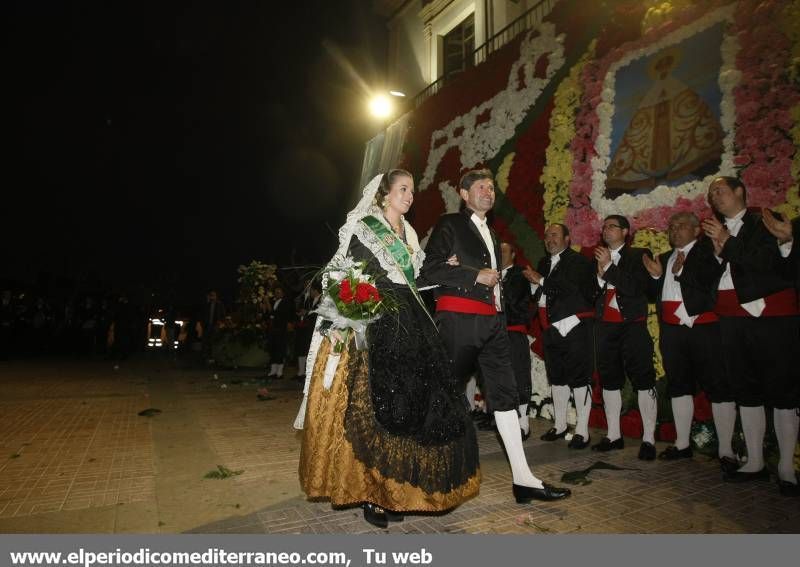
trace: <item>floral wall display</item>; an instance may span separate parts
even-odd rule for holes
[[[441,213],[458,210],[457,182],[464,171],[482,165],[496,173],[497,197],[492,223],[500,237],[519,248],[518,262],[535,264],[544,253],[541,239],[546,224],[563,221],[570,228],[573,246],[590,257],[598,241],[603,216],[623,213],[631,221],[634,243],[658,253],[669,248],[665,230],[672,213],[692,210],[702,219],[710,214],[705,195],[709,181],[717,175],[739,175],[747,185],[749,206],[774,208],[793,217],[800,215],[800,152],[796,151],[800,143],[800,4],[783,0],[728,0],[643,2],[631,0],[561,0],[539,28],[525,33],[490,56],[486,62],[463,73],[422,105],[411,116],[402,165],[416,175],[418,190],[412,221],[421,235],[428,233]],[[701,85],[688,85],[699,91],[711,84],[718,95],[708,106],[715,119],[719,151],[711,166],[648,188],[610,194],[607,185],[612,159],[622,137],[621,114],[630,97],[645,99],[647,93],[631,93],[621,86],[629,73],[671,50],[681,50],[684,58],[715,57]],[[716,34],[704,50],[692,51],[703,34]],[[651,333],[658,334],[654,317],[650,320]]]

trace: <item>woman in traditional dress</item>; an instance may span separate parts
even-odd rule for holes
[[[347,256],[365,263],[364,272],[372,276],[381,295],[393,298],[398,307],[367,326],[366,349],[358,350],[351,333],[340,355],[333,353],[338,334],[319,317],[309,355],[308,368],[314,368],[306,382],[305,395],[295,426],[304,429],[299,471],[301,486],[309,498],[330,500],[333,507],[362,505],[366,521],[381,528],[402,519],[404,513],[447,511],[477,494],[480,480],[476,435],[467,410],[462,386],[455,381],[444,345],[418,293],[416,279],[424,258],[415,231],[403,218],[413,202],[414,186],[410,173],[396,169],[376,178],[365,188],[361,202],[348,216],[348,221],[340,231],[340,247],[331,265]]]

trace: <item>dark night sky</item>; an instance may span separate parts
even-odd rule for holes
[[[211,284],[232,293],[238,264],[254,259],[278,262],[321,262],[336,245],[325,221],[335,230],[355,197],[364,142],[378,130],[365,113],[363,90],[329,53],[326,43],[340,49],[368,85],[380,84],[385,57],[384,24],[371,12],[369,0],[268,1],[124,2],[72,2],[16,0],[11,4],[7,52],[10,56],[3,84],[13,100],[6,108],[12,148],[4,172],[4,209],[2,278],[32,283],[43,273],[80,279],[97,278],[117,288],[136,286],[173,287],[179,295],[199,293]]]

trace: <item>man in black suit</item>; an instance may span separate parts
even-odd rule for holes
[[[302,294],[297,297],[296,304],[295,347],[298,366],[297,379],[304,380],[306,371],[306,362],[317,316],[314,310],[318,309],[321,298],[321,285],[319,280],[307,280]]]
[[[435,293],[437,305],[436,320],[441,336],[451,356],[456,377],[465,385],[476,369],[480,369],[487,407],[493,414],[511,465],[513,480],[512,489],[517,502],[526,503],[533,499],[553,500],[569,496],[570,490],[545,484],[530,471],[523,449],[518,412],[518,392],[510,357],[509,340],[503,306],[502,288],[498,271],[500,255],[499,243],[487,223],[486,215],[494,206],[495,194],[492,174],[487,170],[472,170],[463,175],[459,185],[463,208],[461,212],[442,216],[433,230],[426,248],[426,257],[421,273],[424,279],[439,285]],[[458,257],[458,265],[447,260],[454,255]]]
[[[271,368],[267,378],[282,378],[287,347],[288,335],[288,326],[294,316],[294,309],[290,300],[286,298],[284,289],[280,284],[273,289],[274,298],[269,315],[270,323],[270,328],[268,336]]]
[[[575,434],[568,446],[574,449],[585,449],[589,443],[588,423],[591,407],[591,379],[594,366],[593,347],[593,336],[595,285],[591,261],[570,248],[569,228],[556,222],[545,230],[545,245],[548,255],[540,260],[536,271],[529,269],[527,273],[535,289],[535,295],[539,308],[539,317],[543,332],[544,355],[548,380],[551,386],[555,418],[555,425],[540,438],[546,441],[554,441],[565,437],[567,433],[567,410],[571,391],[574,397],[577,413]]]
[[[709,185],[708,198],[714,211],[720,216],[704,220],[701,227],[712,240],[715,253],[724,268],[718,287],[718,296],[715,310],[720,317],[723,351],[734,396],[738,404],[748,457],[747,462],[734,471],[724,466],[726,482],[740,482],[769,479],[769,473],[763,462],[763,441],[766,430],[765,404],[773,408],[773,422],[780,452],[778,479],[780,494],[787,496],[800,496],[793,463],[800,422],[800,382],[797,378],[797,369],[800,365],[800,328],[795,281],[780,270],[781,256],[774,236],[767,230],[758,214],[748,211],[746,206],[747,190],[738,178],[718,177]]]
[[[504,310],[506,317],[506,328],[508,332],[512,366],[518,391],[518,412],[523,441],[530,437],[530,425],[528,417],[528,408],[532,394],[531,355],[527,332],[531,316],[531,287],[521,267],[515,264],[516,252],[511,244],[503,241],[500,246],[502,267],[501,278],[504,301]]]
[[[718,318],[714,311],[716,292],[723,267],[714,259],[713,245],[708,238],[700,239],[700,220],[691,212],[679,212],[670,217],[668,228],[669,239],[673,249],[660,255],[656,260],[643,256],[644,265],[652,277],[651,286],[660,322],[660,346],[677,435],[675,443],[659,454],[659,460],[674,460],[692,457],[690,437],[694,408],[693,398],[698,384],[703,388],[711,403],[718,440],[718,453],[720,460],[733,460],[732,439],[736,415],[735,403],[727,381],[727,376],[719,362],[722,347]]]
[[[621,392],[627,374],[636,392],[643,425],[643,437],[638,456],[642,460],[653,460],[656,456],[654,439],[657,411],[653,357],[653,344],[646,325],[648,310],[647,293],[650,277],[644,266],[642,257],[651,253],[646,249],[629,247],[626,243],[631,228],[628,220],[622,215],[610,215],[604,220],[602,234],[605,246],[598,246],[595,251],[597,282],[600,293],[596,328],[597,346],[597,365],[603,390],[604,407],[608,424],[607,436],[591,449],[603,452],[624,448],[624,443],[620,432]]]
[[[206,302],[196,322],[195,329],[198,337],[202,342],[202,352],[208,363],[213,363],[212,347],[216,332],[226,317],[226,312],[225,305],[219,300],[217,291],[212,289],[207,293]]]

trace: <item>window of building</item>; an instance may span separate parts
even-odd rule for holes
[[[473,66],[473,59],[472,55],[475,48],[475,37],[474,14],[471,14],[443,37],[443,53],[444,57],[443,74],[446,77],[452,74],[463,71],[469,67]]]

